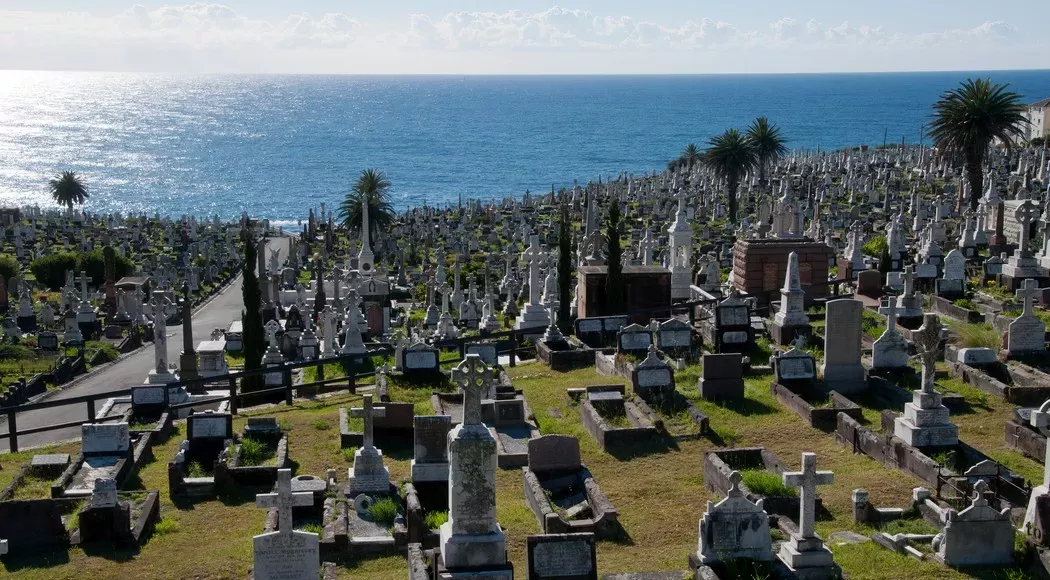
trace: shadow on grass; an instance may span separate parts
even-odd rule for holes
[[[227,507],[235,507],[246,504],[254,504],[256,500],[256,495],[264,493],[270,493],[273,487],[261,485],[262,486],[240,486],[230,487],[220,490],[216,498]]]
[[[81,544],[81,548],[86,555],[93,557],[100,557],[115,562],[121,563],[133,560],[138,554],[140,550],[137,546],[116,548],[112,544],[100,543]]]
[[[12,547],[11,552],[4,556],[3,567],[8,572],[30,569],[45,569],[68,564],[70,560],[67,550],[60,548],[41,548],[17,549]]]
[[[634,458],[656,454],[662,454],[679,450],[678,444],[673,440],[663,436],[655,436],[647,441],[639,441],[639,442],[606,450],[610,455],[620,461],[626,461]]]
[[[731,411],[746,417],[766,415],[778,412],[776,408],[755,399],[745,397],[737,401],[722,401],[715,404],[720,408]]]

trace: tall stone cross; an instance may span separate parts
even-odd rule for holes
[[[1014,211],[1014,217],[1020,227],[1018,257],[1026,256],[1030,250],[1029,245],[1029,236],[1028,234],[1030,225],[1035,222],[1037,213],[1036,204],[1030,200],[1024,200]]]
[[[909,297],[913,295],[914,291],[914,283],[916,276],[913,265],[909,265],[905,267],[902,277],[904,281],[904,290],[903,295]]]
[[[373,394],[365,394],[363,397],[363,408],[351,408],[351,416],[357,418],[363,418],[364,425],[363,430],[363,448],[374,448],[374,417],[386,417],[386,406],[373,406]]]
[[[279,323],[274,320],[270,320],[264,327],[269,345],[269,346],[276,349],[278,345],[277,338],[277,334],[281,328]]]
[[[463,391],[463,425],[482,425],[481,406],[482,396],[488,394],[493,376],[493,370],[484,363],[479,354],[470,354],[456,367],[452,371],[452,381]]]
[[[887,302],[887,307],[885,311],[885,314],[887,318],[887,331],[892,332],[896,332],[897,313],[896,296],[891,295]]]
[[[1033,302],[1035,298],[1041,294],[1037,281],[1033,279],[1025,279],[1022,284],[1022,287],[1016,291],[1016,297],[1023,299],[1023,309],[1022,316],[1033,316]]]
[[[81,300],[85,302],[88,301],[88,296],[87,285],[90,280],[90,278],[86,276],[86,272],[82,270],[77,278],[75,278],[75,282],[79,283],[81,286]]]
[[[545,254],[539,245],[539,236],[536,234],[531,234],[529,246],[521,255],[522,259],[529,267],[529,304],[537,304],[540,302],[539,279],[540,266],[545,259]]]
[[[657,240],[652,238],[650,230],[646,229],[644,237],[639,243],[639,252],[642,265],[652,265],[653,252],[657,246]]]
[[[291,469],[278,469],[277,493],[257,494],[256,499],[256,507],[272,508],[276,507],[278,511],[278,532],[283,536],[290,536],[293,531],[293,507],[309,506],[313,504],[313,492],[291,492]]]
[[[936,360],[940,344],[942,327],[939,316],[928,312],[924,317],[924,323],[918,330],[912,333],[912,338],[923,366],[922,371],[922,381],[921,390],[925,393],[933,393]]]
[[[821,485],[830,485],[835,478],[831,471],[816,471],[816,454],[811,452],[803,452],[802,457],[802,472],[787,472],[783,474],[783,484],[800,489],[800,507],[799,530],[800,535],[803,539],[815,537],[814,523],[815,519],[816,486]]]

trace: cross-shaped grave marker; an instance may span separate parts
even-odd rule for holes
[[[914,281],[916,277],[912,264],[905,267],[902,277],[904,281],[904,296],[912,296],[914,292]]]
[[[481,406],[482,394],[488,394],[493,376],[493,370],[484,363],[479,354],[469,354],[458,366],[453,369],[451,375],[452,381],[463,391],[463,425],[482,425]]]
[[[1022,316],[1033,316],[1033,301],[1041,292],[1037,281],[1033,279],[1025,279],[1022,284],[1022,287],[1016,291],[1015,295],[1023,300],[1023,309]]]
[[[363,418],[364,423],[363,432],[363,448],[374,448],[374,417],[380,417],[381,418],[386,417],[386,406],[373,406],[373,394],[365,394],[363,397],[363,408],[351,408],[351,416],[355,418]]]
[[[799,530],[800,537],[804,539],[816,537],[814,527],[815,515],[816,486],[821,485],[830,485],[834,479],[834,474],[830,471],[816,471],[816,454],[811,452],[803,452],[802,457],[802,472],[787,472],[783,474],[783,484],[800,489],[800,507]]]
[[[276,507],[278,511],[278,532],[283,536],[291,535],[293,530],[293,507],[308,506],[313,505],[313,492],[291,492],[291,469],[278,469],[277,493],[257,494],[256,499],[256,507],[272,508]]]
[[[529,246],[521,255],[522,260],[529,266],[529,304],[536,304],[540,302],[539,279],[539,274],[540,266],[545,259],[545,254],[539,245],[539,236],[536,234],[532,234],[529,239],[530,241]]]
[[[658,242],[652,238],[650,229],[646,229],[644,236],[639,243],[639,252],[642,265],[652,265],[653,251],[657,248]]]
[[[1030,225],[1035,222],[1037,213],[1036,204],[1030,200],[1024,200],[1014,211],[1014,217],[1020,227],[1019,236],[1019,246],[1017,253],[1017,257],[1025,257],[1029,251],[1029,238],[1028,233]]]
[[[90,278],[86,276],[86,272],[82,270],[77,278],[73,280],[81,285],[81,301],[87,301],[88,299],[87,285],[90,280]]]
[[[264,327],[270,348],[277,348],[277,332],[279,332],[281,328],[280,324],[274,320],[269,320]]]
[[[924,323],[918,330],[912,333],[913,341],[923,366],[921,390],[925,393],[932,393],[935,375],[935,366],[942,333],[942,325],[937,314],[927,313],[924,318]]]

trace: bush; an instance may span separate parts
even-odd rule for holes
[[[398,510],[398,505],[392,498],[384,498],[377,501],[370,506],[369,512],[375,522],[386,522],[391,523],[395,520]]]
[[[881,257],[884,252],[888,252],[888,243],[885,236],[876,236],[862,246],[862,252],[866,255],[875,258]]]
[[[20,270],[20,264],[14,257],[7,255],[0,255],[0,276],[3,276],[6,283],[13,277],[18,274]]]
[[[59,290],[65,282],[66,271],[78,272],[83,271],[91,278],[91,284],[97,287],[105,281],[105,270],[103,252],[100,248],[94,251],[81,253],[63,252],[54,254],[34,260],[29,267],[37,281],[52,290]],[[115,279],[120,279],[133,271],[133,264],[126,258],[118,254],[115,257]]]
[[[442,525],[448,521],[448,513],[443,511],[437,511],[435,512],[427,512],[424,521],[426,529],[431,529],[429,530],[438,529]]]
[[[972,300],[965,298],[961,298],[953,301],[953,304],[958,307],[973,311],[977,311],[977,306]]]
[[[258,466],[263,464],[274,455],[270,448],[264,443],[256,439],[248,438],[244,438],[241,442],[241,450],[238,463],[242,466]]]
[[[796,496],[797,492],[794,488],[784,485],[780,476],[774,473],[763,470],[746,470],[741,472],[743,484],[752,492],[761,496],[774,497]]]

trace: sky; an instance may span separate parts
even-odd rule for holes
[[[770,73],[1028,69],[1050,69],[1050,3],[1043,0],[804,0],[642,0],[564,0],[559,4],[529,0],[226,0],[214,3],[135,0],[0,0],[0,69],[83,70],[194,73],[423,74],[645,74]]]

